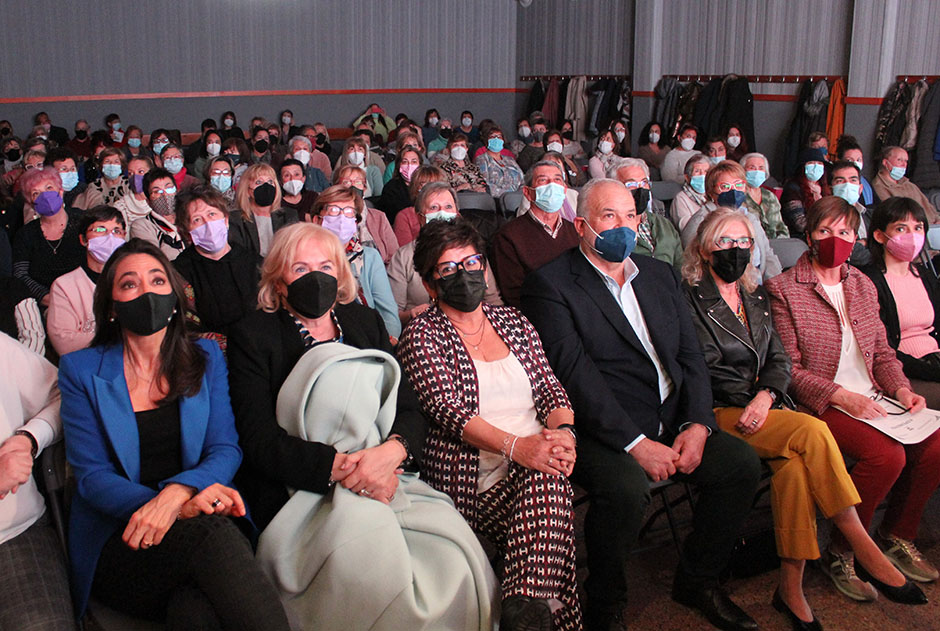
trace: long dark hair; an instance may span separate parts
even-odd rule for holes
[[[93,310],[96,321],[96,331],[91,346],[112,346],[123,342],[123,332],[119,322],[113,316],[113,301],[112,294],[117,265],[125,258],[135,254],[145,254],[155,258],[165,271],[177,301],[176,310],[167,327],[167,332],[160,349],[160,365],[157,376],[165,379],[168,385],[168,391],[161,403],[175,400],[183,396],[193,396],[199,392],[206,367],[206,357],[195,343],[195,338],[187,332],[185,324],[185,306],[184,281],[157,246],[135,237],[116,250],[105,264],[96,287],[93,303]]]
[[[868,247],[872,255],[873,261],[882,272],[886,271],[884,255],[884,244],[878,243],[873,233],[877,230],[884,232],[891,223],[904,220],[910,216],[924,227],[925,238],[928,224],[925,212],[918,202],[910,198],[904,197],[889,197],[878,204],[873,210],[870,225],[868,231]],[[920,275],[912,261],[909,265],[910,269],[915,275]]]

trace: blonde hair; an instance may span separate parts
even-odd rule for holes
[[[723,161],[711,167],[707,173],[705,179],[705,191],[707,196],[710,196],[713,188],[717,185],[718,180],[721,175],[728,174],[740,179],[746,182],[746,174],[743,167],[739,163],[728,160]]]
[[[308,241],[314,241],[324,250],[336,269],[337,288],[337,302],[341,304],[351,303],[356,297],[358,290],[356,281],[346,257],[344,248],[334,234],[318,225],[310,223],[297,223],[285,227],[275,233],[271,248],[262,265],[258,297],[258,307],[264,311],[272,313],[287,306],[285,297],[277,289],[285,285],[283,278],[301,245]]]
[[[357,217],[357,223],[361,220],[365,209],[365,204],[362,198],[355,194],[352,190],[341,185],[334,185],[327,188],[319,194],[314,204],[313,211],[314,216],[318,216],[324,207],[346,201],[351,201],[356,211]]]
[[[709,213],[698,227],[695,237],[686,248],[684,252],[681,273],[683,280],[690,285],[694,286],[700,283],[705,275],[710,273],[709,264],[705,257],[720,236],[726,226],[734,222],[738,222],[746,227],[748,235],[754,241],[755,236],[751,223],[747,216],[736,210],[725,208],[719,208]],[[749,261],[745,271],[739,281],[742,287],[749,293],[754,291],[758,284],[759,273]]]
[[[270,208],[272,212],[281,208],[282,196],[277,175],[271,166],[263,163],[258,163],[247,167],[240,177],[235,198],[236,206],[241,212],[244,220],[253,222],[254,213],[253,209],[257,206],[251,197],[251,186],[258,177],[269,176],[275,189],[275,199]]]

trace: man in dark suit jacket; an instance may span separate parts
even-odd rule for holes
[[[591,501],[586,521],[589,576],[585,586],[588,597],[585,619],[587,629],[625,629],[621,616],[626,596],[626,560],[637,538],[650,497],[649,482],[673,478],[696,485],[701,493],[695,507],[694,530],[685,541],[673,589],[674,600],[699,609],[718,628],[739,630],[756,629],[756,623],[730,600],[718,584],[718,576],[727,564],[741,523],[750,507],[760,477],[760,463],[755,453],[742,441],[718,430],[713,416],[709,374],[675,274],[669,264],[644,256],[631,257],[638,220],[632,195],[615,180],[593,180],[581,191],[575,224],[581,244],[529,275],[522,288],[522,310],[537,328],[552,367],[564,385],[573,404],[578,432],[578,458],[573,478],[589,492]]]

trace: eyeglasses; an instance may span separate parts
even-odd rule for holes
[[[96,226],[88,229],[87,233],[93,237],[101,236],[107,234],[109,231],[105,226]],[[124,228],[117,226],[110,230],[110,233],[116,236],[123,238],[126,233]]]
[[[716,239],[716,244],[722,249],[729,249],[735,246],[742,249],[749,249],[752,247],[754,240],[750,237],[733,238],[731,237],[723,236]]]
[[[719,191],[726,192],[730,191],[734,189],[741,191],[745,190],[746,186],[745,182],[738,180],[733,183],[725,182],[718,184]]]
[[[458,262],[450,261],[439,263],[434,267],[440,278],[446,278],[454,275],[460,269],[470,272],[482,270],[483,266],[483,254],[473,254]]]
[[[629,190],[640,188],[650,188],[650,181],[647,177],[640,181],[628,181],[624,183],[625,187]]]
[[[901,411],[893,412],[887,410],[887,416],[901,416],[910,412],[908,408],[903,407],[902,405],[888,397],[886,397],[883,393],[879,392],[869,397],[876,403],[886,403],[890,405],[894,408]]]
[[[343,215],[343,216],[355,218],[357,214],[355,208],[351,207],[327,206],[321,212],[322,215],[327,216],[338,216]]]
[[[357,180],[347,179],[343,179],[340,183],[344,186],[354,186],[359,188],[363,188],[365,184],[365,180],[355,179]]]

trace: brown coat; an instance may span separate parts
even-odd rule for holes
[[[828,297],[810,263],[808,253],[804,253],[793,268],[767,281],[765,285],[770,294],[773,320],[785,349],[792,359],[792,380],[788,392],[799,405],[815,415],[821,414],[830,404],[831,398],[840,387],[834,383],[840,360],[842,336],[838,313]],[[865,361],[869,375],[875,387],[893,397],[900,387],[911,387],[893,350],[888,344],[885,329],[879,315],[879,306],[876,289],[868,277],[854,267],[842,265],[843,288],[853,331]]]

